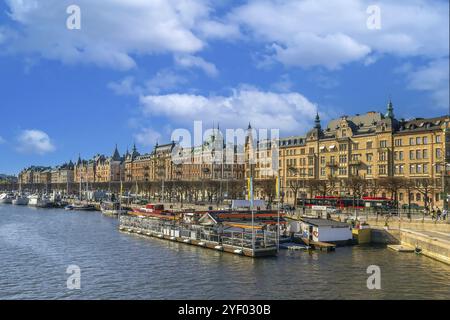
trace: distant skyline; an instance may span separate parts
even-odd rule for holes
[[[220,123],[221,128],[246,128],[250,121],[255,128],[279,128],[281,136],[303,134],[313,126],[315,113],[319,112],[323,125],[333,118],[371,111],[385,112],[389,97],[393,101],[396,118],[428,117],[444,115],[449,112],[449,2],[444,0],[376,1],[380,14],[380,28],[368,28],[367,20],[374,14],[368,8],[375,3],[363,0],[319,1],[315,0],[291,1],[272,0],[244,1],[216,1],[184,0],[119,2],[107,0],[96,3],[85,0],[76,1],[81,11],[81,30],[68,30],[66,8],[74,2],[61,0],[31,1],[6,0],[0,4],[0,76],[1,82],[0,173],[16,174],[24,167],[32,165],[55,165],[77,159],[79,152],[83,158],[91,158],[95,153],[112,154],[117,142],[121,155],[136,142],[139,152],[150,152],[156,141],[163,143],[169,142],[172,131],[177,128],[192,130],[194,121],[202,119],[205,128]]]

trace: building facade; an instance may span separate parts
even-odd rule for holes
[[[442,207],[445,186],[448,182],[446,177],[450,158],[450,140],[449,117],[445,116],[425,119],[421,118],[407,120],[395,118],[393,104],[389,102],[386,114],[371,111],[361,115],[347,116],[332,120],[323,128],[317,115],[314,127],[303,136],[284,138],[279,140],[279,151],[278,172],[281,194],[286,202],[295,203],[299,196],[311,197],[319,193],[334,196],[351,196],[354,192],[348,182],[356,176],[366,181],[362,195],[391,197],[393,192],[386,187],[389,183],[399,183],[395,195],[401,203],[413,202],[421,206],[425,204]],[[275,178],[277,171],[270,167],[271,148],[264,141],[256,144],[254,156],[256,158],[253,176],[255,180],[262,179]],[[247,159],[252,156],[248,154],[252,147],[246,145]],[[381,180],[385,184],[378,184]],[[250,172],[246,170],[247,177]]]

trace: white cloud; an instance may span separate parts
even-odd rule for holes
[[[198,68],[205,72],[208,76],[214,77],[218,75],[218,71],[215,65],[211,63],[204,60],[203,58],[195,56],[189,55],[178,55],[176,56],[175,57],[175,61],[177,65],[187,68],[194,68],[192,67]]]
[[[146,82],[146,88],[150,93],[154,94],[158,94],[163,91],[168,91],[166,90],[174,89],[187,82],[187,80],[183,76],[179,75],[172,71],[165,69],[167,70],[162,70],[158,72],[153,78]]]
[[[54,151],[55,147],[52,142],[48,134],[42,131],[33,129],[34,130],[23,130],[20,134],[17,139],[18,140],[18,144],[17,151],[25,153],[32,153],[43,154]]]
[[[68,63],[91,63],[121,69],[129,69],[137,65],[132,55],[142,55],[160,53],[195,53],[202,49],[206,43],[195,34],[198,23],[208,19],[210,11],[207,1],[195,0],[132,0],[128,1],[110,0],[100,1],[78,0],[76,4],[81,8],[81,30],[68,30],[64,24],[67,17],[66,8],[70,3],[58,0],[35,1],[11,0],[5,0],[10,9],[10,17],[21,25],[23,35],[10,45],[15,51],[36,53],[48,59],[56,59]]]
[[[436,106],[436,107],[450,109],[449,94],[449,60],[444,58],[445,59],[439,59],[431,62],[426,66],[413,70],[406,69],[408,81],[408,88],[416,90],[425,91],[430,93]]]
[[[220,124],[224,128],[246,128],[249,120],[255,128],[270,128],[281,129],[282,134],[305,132],[312,127],[313,119],[317,109],[316,105],[299,93],[278,93],[261,91],[253,88],[241,88],[236,90],[229,96],[208,96],[186,94],[149,95],[141,97],[143,114],[148,117],[157,116],[163,116],[171,119],[174,124],[181,125],[188,129],[192,127],[193,121],[202,120],[206,125],[210,125],[213,121]]]
[[[373,63],[375,58],[383,54],[391,54],[403,57],[408,56],[424,56],[433,59],[437,57],[448,56],[449,46],[448,14],[448,1],[407,0],[393,1],[383,0],[375,2],[381,8],[381,30],[368,30],[366,22],[369,16],[366,11],[369,5],[374,5],[373,0],[310,0],[294,1],[272,0],[253,0],[235,9],[229,15],[230,22],[239,24],[245,34],[258,42],[264,43],[269,49],[269,57],[286,65],[303,67],[324,66],[329,69],[336,69],[350,62],[359,61],[366,63]]]
[[[161,134],[158,132],[150,128],[142,128],[138,133],[134,134],[134,137],[139,144],[145,146],[150,146],[154,145],[157,141],[161,140]]]
[[[107,87],[114,91],[115,94],[120,95],[136,95],[140,94],[142,90],[139,86],[135,85],[135,82],[133,77],[125,77],[125,78],[118,82],[110,82]]]

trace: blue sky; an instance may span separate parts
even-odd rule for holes
[[[202,120],[206,129],[219,121],[222,128],[244,128],[250,120],[254,127],[279,128],[282,136],[303,134],[311,127],[316,111],[320,113],[323,125],[331,118],[374,110],[383,112],[390,95],[398,118],[425,117],[447,114],[449,106],[449,4],[444,0],[378,1],[380,28],[368,28],[367,21],[374,13],[367,8],[374,2],[350,0],[323,1],[301,0],[297,1],[263,0],[256,1],[144,0],[116,1],[6,0],[0,4],[0,78],[1,84],[0,173],[15,173],[27,165],[55,165],[78,157],[78,153],[87,158],[97,153],[111,154],[117,142],[121,153],[135,141],[140,151],[149,152],[156,141],[169,142],[171,133],[176,128],[192,129],[194,120]],[[66,27],[67,7],[75,2],[81,10],[81,30],[71,30]]]

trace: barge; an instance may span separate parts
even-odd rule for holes
[[[271,211],[257,212],[241,211],[237,212],[223,211],[206,211],[202,212],[188,211],[182,212],[166,211],[160,207],[156,210],[148,210],[156,208],[149,204],[145,210],[135,210],[126,215],[120,216],[119,221],[119,230],[123,232],[162,239],[234,254],[251,257],[257,257],[276,256],[279,246],[279,239],[277,231],[278,222],[285,223],[283,217],[279,217],[277,212]]]

